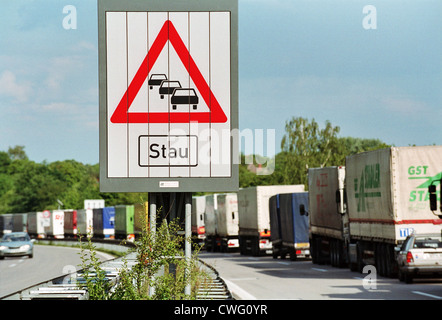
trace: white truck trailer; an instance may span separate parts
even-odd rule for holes
[[[205,233],[205,227],[204,216],[206,205],[206,196],[193,196],[192,199],[191,222],[191,229],[193,241],[199,244],[203,244],[206,236]]]
[[[421,146],[419,147],[395,147],[357,154],[346,157],[346,183],[347,205],[349,224],[349,234],[348,255],[350,266],[353,270],[361,270],[365,264],[375,264],[377,271],[380,275],[390,276],[394,274],[397,269],[395,247],[403,242],[410,233],[441,233],[442,220],[431,211],[429,204],[429,194],[428,187],[436,180],[440,179],[442,168],[442,146]]]
[[[62,210],[51,210],[50,212],[49,223],[49,227],[46,232],[46,234],[48,238],[52,238],[63,239],[64,237],[64,211]],[[48,213],[48,211],[44,211],[44,215]]]
[[[217,221],[216,217],[217,205],[217,198],[218,194],[211,194],[205,196],[206,203],[205,204],[204,218],[205,224],[205,235],[206,233],[205,242],[205,249],[208,251],[216,251],[217,247],[216,237],[217,233]]]
[[[277,194],[300,192],[304,192],[304,185],[274,185],[272,186],[258,186],[240,189],[238,193],[239,230],[239,242],[241,255],[249,255],[258,256],[262,254],[272,254],[272,244],[270,240],[270,227],[269,198]]]
[[[345,167],[341,166],[332,166],[334,167],[314,168],[310,168],[308,172],[309,204],[309,229],[310,249],[313,263],[322,264],[330,263],[332,266],[341,267],[345,266],[347,262],[347,245],[349,241],[348,216],[346,206],[344,193],[345,183]]]
[[[217,196],[217,211],[216,215],[217,223],[217,235],[219,239],[221,252],[226,252],[230,250],[234,250],[239,248],[238,229],[238,202],[236,193],[229,193],[225,194],[221,194]]]

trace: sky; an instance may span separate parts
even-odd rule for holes
[[[322,127],[329,121],[340,128],[339,136],[375,139],[397,146],[442,144],[442,0],[335,0],[239,0],[239,129],[275,129],[275,152],[279,152],[286,121],[294,117],[313,119]],[[24,146],[29,159],[37,162],[73,159],[90,165],[99,162],[98,105],[98,33],[96,0],[0,0],[0,152],[16,145]],[[76,8],[76,29],[66,29],[63,23],[70,12],[62,12],[68,4]]]

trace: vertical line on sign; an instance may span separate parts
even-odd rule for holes
[[[126,105],[129,106],[129,94],[130,94],[128,89],[129,79],[129,74],[128,76],[129,71],[128,44],[128,36],[129,38],[128,29],[128,12],[126,12],[126,22],[125,20],[126,26],[126,92],[128,93],[126,96],[127,101]],[[129,116],[127,111],[128,109],[127,107],[126,112],[126,163],[127,177],[129,177],[129,171],[130,173],[129,165],[130,167],[129,158],[129,127],[128,122],[129,124],[128,118]]]
[[[188,166],[189,164],[188,171],[188,176],[191,177],[191,157],[192,151],[191,153],[190,134],[190,114],[191,110],[190,105],[190,98],[189,100],[189,112],[188,117],[189,115],[188,134],[189,134],[188,137],[187,141],[188,145]],[[190,57],[191,47],[190,34],[191,30],[190,25],[190,13],[188,13],[188,54],[189,52],[188,58],[188,62],[189,66],[188,70],[190,70]],[[189,71],[188,79],[189,85],[190,83],[190,73]]]
[[[105,163],[106,177],[109,178],[109,118],[108,103],[109,105],[108,96],[108,72],[107,68],[108,58],[108,48],[107,33],[108,24],[107,13],[106,11],[104,16],[105,18],[105,56],[106,66],[105,70],[106,86],[106,95],[105,93],[106,100],[105,98],[106,104],[106,136],[106,144],[105,142],[106,147],[105,154],[106,161]]]
[[[149,81],[149,57],[147,60],[147,74],[146,79],[147,101],[147,113],[148,111],[147,118],[147,144],[148,148],[147,155],[147,165],[148,163],[147,172],[147,177],[149,177],[150,172],[149,167],[150,163],[149,150],[150,143],[149,128],[150,109],[149,111],[150,103],[150,97],[148,81]],[[147,50],[147,54],[149,54],[149,14],[147,11],[146,16],[146,36]]]
[[[210,94],[209,97],[209,149],[209,158],[210,156],[209,163],[209,177],[212,177],[212,111],[211,100],[212,94]],[[210,92],[212,92],[211,79],[211,14],[209,11],[209,27],[208,25],[209,30],[208,35],[209,33],[209,46],[208,50],[209,62],[209,77],[208,77]]]
[[[167,40],[168,38],[167,45],[167,51],[168,75],[167,79],[170,80],[170,30],[170,12],[167,12],[167,20],[169,21],[167,29],[168,35]],[[168,99],[168,130],[167,134],[168,138],[168,153],[169,155],[170,149],[170,129],[171,131],[170,124],[170,111],[171,113],[170,106],[170,100],[172,99]],[[170,158],[168,155],[168,169],[169,173],[168,176],[170,177],[171,175]]]

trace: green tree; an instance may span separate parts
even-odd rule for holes
[[[18,146],[18,145],[14,147],[9,147],[8,152],[9,155],[11,160],[28,160],[28,158],[24,150],[25,147],[23,146]]]
[[[310,122],[308,119],[300,117],[294,117],[286,122],[285,133],[281,142],[281,148],[284,153],[285,166],[281,178],[283,184],[302,184],[307,185],[307,173],[309,167],[322,167],[332,165],[340,158],[339,153],[340,147],[337,135],[340,129],[339,127],[335,127],[327,120],[324,128],[320,129],[318,124],[313,118]]]

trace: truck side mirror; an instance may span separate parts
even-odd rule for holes
[[[430,206],[430,210],[432,211],[436,211],[437,209],[437,201],[436,186],[434,185],[430,185],[428,188],[429,194]]]
[[[308,213],[305,209],[305,208],[304,204],[300,204],[299,208],[300,214],[300,215],[304,215],[308,216]]]
[[[338,212],[338,213],[342,215],[345,214],[345,210],[346,202],[347,202],[345,190],[341,189],[337,189],[339,190],[336,190],[336,201]]]

